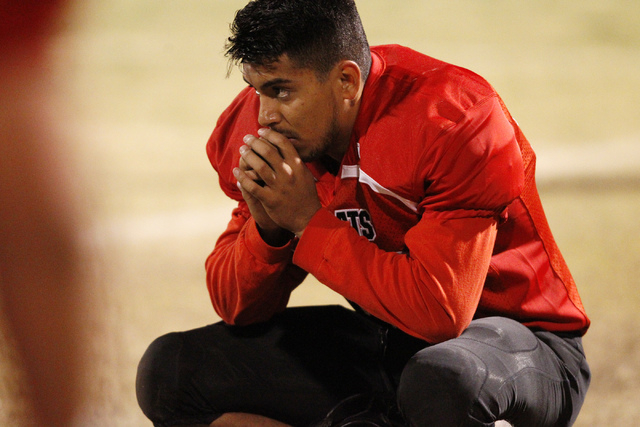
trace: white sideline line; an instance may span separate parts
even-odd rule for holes
[[[165,211],[147,215],[114,218],[94,225],[86,234],[85,238],[88,243],[111,244],[123,243],[130,244],[140,244],[168,240],[177,240],[188,239],[206,235],[210,236],[214,242],[225,228],[231,217],[231,208],[227,206],[208,209],[173,211]]]
[[[541,183],[566,179],[578,180],[582,178],[588,179],[596,177],[629,176],[640,177],[640,136],[636,139],[622,140],[599,144],[582,145],[578,147],[573,146],[549,147],[542,149],[536,149],[537,155],[537,180]]]
[[[218,206],[207,209],[167,211],[136,217],[115,218],[96,225],[88,234],[89,242],[97,242],[109,244],[125,243],[130,244],[146,244],[160,241],[189,239],[205,235],[210,235],[213,242],[225,228],[230,218],[230,212],[235,203],[226,201]],[[640,141],[620,141],[615,143],[569,147],[548,148],[537,150],[537,181],[539,185],[565,181],[594,180],[611,177],[627,177],[631,182],[636,182],[640,192]]]

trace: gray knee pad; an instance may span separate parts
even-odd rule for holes
[[[480,390],[485,380],[487,373],[484,363],[470,351],[457,345],[452,340],[425,349],[419,352],[409,361],[402,374],[398,390],[398,405],[405,418],[413,425],[460,426],[468,418]]]

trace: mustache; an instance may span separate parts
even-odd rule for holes
[[[293,131],[289,131],[281,129],[274,127],[269,128],[273,131],[278,133],[288,138],[293,139],[300,139],[299,135],[295,132]]]

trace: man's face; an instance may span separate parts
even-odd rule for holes
[[[267,127],[288,137],[303,161],[308,162],[316,160],[325,154],[341,157],[343,153],[335,153],[339,145],[338,102],[331,77],[320,81],[315,72],[309,69],[295,67],[285,54],[279,60],[268,67],[244,64],[242,70],[245,81],[255,89],[260,101],[260,107],[258,120],[261,126]]]

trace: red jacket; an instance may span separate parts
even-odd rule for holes
[[[372,47],[373,66],[363,93],[362,104],[351,137],[351,144],[336,177],[327,172],[319,162],[308,165],[316,177],[319,197],[324,208],[316,213],[299,241],[295,239],[282,248],[269,247],[260,237],[231,172],[239,160],[238,149],[245,134],[256,134],[259,100],[250,88],[245,89],[222,114],[207,145],[208,157],[219,175],[221,187],[228,196],[240,202],[225,232],[221,235],[206,263],[208,288],[215,311],[228,323],[246,324],[265,320],[286,307],[291,292],[308,274],[377,317],[429,342],[439,342],[459,335],[474,317],[497,315],[513,318],[531,327],[554,331],[585,332],[589,325],[574,282],[550,232],[534,183],[535,156],[527,141],[491,86],[476,74],[400,46]]]

